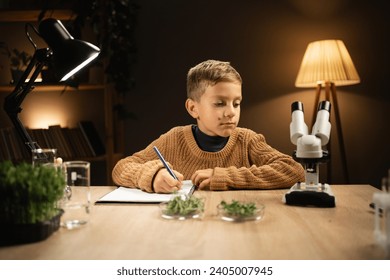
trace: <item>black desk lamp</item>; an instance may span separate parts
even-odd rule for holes
[[[75,39],[69,33],[59,20],[49,18],[42,21],[39,25],[38,31],[30,24],[26,24],[26,35],[34,47],[35,51],[31,61],[16,85],[14,90],[5,98],[4,109],[10,118],[18,133],[26,144],[29,152],[40,147],[30,136],[17,115],[22,111],[21,105],[27,94],[33,90],[35,81],[42,69],[51,61],[57,78],[61,82],[66,80],[79,71],[96,58],[100,54],[100,49],[93,45],[87,42]],[[33,41],[28,32],[28,27],[31,27],[47,44],[49,48],[37,49],[36,45]]]

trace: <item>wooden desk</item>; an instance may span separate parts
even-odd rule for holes
[[[201,220],[176,221],[161,219],[158,205],[121,204],[99,204],[92,207],[91,222],[84,228],[73,230],[60,229],[46,240],[41,242],[0,248],[0,259],[178,259],[337,259],[381,259],[385,257],[381,248],[376,245],[373,237],[374,213],[369,207],[373,193],[379,191],[370,185],[333,185],[332,189],[336,197],[336,208],[311,208],[288,206],[282,203],[282,196],[287,190],[253,191],[236,191],[216,192],[196,191],[194,195],[206,196],[205,217]],[[264,219],[257,223],[230,223],[219,220],[216,216],[216,207],[221,200],[242,199],[247,197],[266,205]],[[92,187],[92,196],[94,201],[115,188],[113,187]]]

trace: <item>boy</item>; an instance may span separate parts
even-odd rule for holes
[[[197,125],[191,125],[176,127],[162,135],[143,150],[138,152],[119,161],[113,169],[113,179],[116,184],[129,187],[138,187],[147,192],[170,193],[180,189],[182,180],[190,180],[200,189],[219,190],[288,188],[300,181],[304,181],[304,171],[301,165],[288,156],[271,147],[267,144],[263,135],[256,133],[249,129],[237,127],[240,115],[240,104],[242,100],[242,80],[238,72],[227,62],[212,60],[207,60],[190,69],[187,76],[187,98],[185,106],[189,114],[197,121]],[[177,180],[172,177],[164,167],[153,149],[154,145],[158,148],[175,173]]]

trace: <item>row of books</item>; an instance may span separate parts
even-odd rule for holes
[[[57,148],[57,156],[61,157],[65,160],[79,159],[95,157],[105,154],[105,146],[102,141],[97,130],[92,121],[80,121],[77,127],[72,128],[62,127],[59,125],[54,125],[50,126],[46,129],[27,129],[28,132],[33,140],[42,148]],[[19,136],[15,128],[14,127],[0,128],[0,161],[6,160],[10,160],[14,162],[18,162],[32,159],[31,158],[31,154],[26,145]]]

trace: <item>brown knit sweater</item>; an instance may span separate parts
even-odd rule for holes
[[[210,185],[210,190],[249,189],[289,188],[299,181],[304,181],[304,172],[303,167],[289,156],[282,153],[273,148],[266,143],[264,136],[246,128],[236,128],[231,135],[225,147],[220,152],[205,152],[199,148],[193,135],[191,125],[174,128],[162,135],[143,150],[118,161],[112,172],[114,183],[118,185],[130,187],[136,186],[147,192],[153,192],[152,185],[154,176],[163,166],[152,147],[157,146],[171,167],[184,175],[184,179],[188,180],[196,170],[212,168],[214,170]]]

